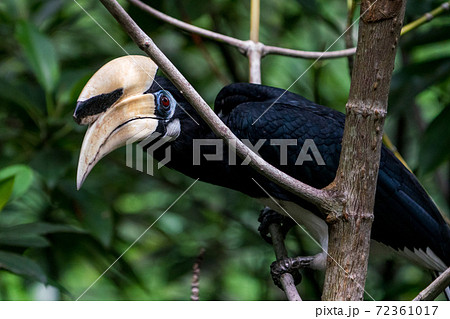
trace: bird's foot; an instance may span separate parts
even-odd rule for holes
[[[272,240],[270,236],[269,227],[272,224],[277,224],[281,225],[281,230],[284,239],[289,230],[295,225],[295,222],[290,218],[282,215],[276,212],[268,207],[265,207],[261,212],[258,220],[260,223],[258,230],[261,236],[267,243],[272,244]]]
[[[270,267],[271,271],[271,275],[274,283],[277,286],[281,289],[283,289],[281,285],[281,281],[280,279],[282,275],[286,273],[290,273],[293,277],[295,286],[301,282],[302,277],[298,270],[301,268],[306,268],[310,267],[316,256],[308,256],[306,257],[294,257],[292,258],[288,257],[284,259],[273,262]]]

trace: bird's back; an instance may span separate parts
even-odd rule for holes
[[[263,158],[281,170],[305,183],[318,188],[326,187],[333,179],[338,168],[345,117],[342,113],[314,103],[298,95],[281,89],[244,83],[237,83],[224,88],[216,98],[215,108],[227,124],[240,139],[249,139],[253,145],[260,139],[268,139],[258,152]],[[399,251],[427,268],[442,271],[450,264],[450,229],[432,200],[411,172],[387,149],[383,146],[382,150],[374,211],[375,215],[371,238]],[[313,140],[325,164],[320,166],[316,161],[306,161],[299,165],[295,165],[302,148],[307,140]],[[297,146],[287,146],[287,165],[280,164],[280,147],[269,143],[275,139],[285,139],[297,140]],[[272,195],[281,199],[289,197],[285,191],[267,181],[267,187],[272,190]],[[300,200],[300,204],[306,204]]]

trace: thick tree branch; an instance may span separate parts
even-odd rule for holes
[[[329,228],[329,243],[328,252],[332,258],[328,258],[323,296],[323,300],[363,300],[367,268],[371,228],[373,219],[373,212],[384,122],[387,110],[387,103],[396,50],[405,8],[406,0],[363,0],[361,4],[361,14],[357,51],[355,59],[349,98],[346,107],[346,118],[339,166],[335,180],[328,187],[346,195],[344,207],[341,213],[335,215],[334,212],[327,217]]]
[[[438,277],[426,288],[422,291],[421,291],[417,297],[412,300],[415,301],[432,301],[441,293],[448,287],[450,286],[450,268],[449,268],[445,271]]]
[[[160,68],[171,81],[183,94],[187,100],[194,108],[216,135],[224,140],[230,147],[235,149],[237,155],[242,158],[248,157],[251,160],[249,165],[258,170],[260,174],[292,193],[314,204],[325,211],[335,210],[336,207],[340,207],[340,197],[332,194],[327,190],[323,190],[317,189],[299,181],[272,166],[242,143],[220,119],[186,79],[172,63],[159,49],[148,35],[142,30],[119,4],[116,0],[99,0],[120,24],[131,38]]]

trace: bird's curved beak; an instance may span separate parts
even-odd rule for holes
[[[131,143],[145,138],[156,130],[158,123],[158,119],[155,114],[155,98],[153,94],[144,94],[152,86],[157,70],[157,66],[151,59],[141,56],[126,56],[114,60],[108,63],[96,72],[83,89],[78,100],[74,116],[75,121],[79,124],[89,125],[84,138],[78,163],[77,180],[77,189],[80,189],[84,181],[94,166],[107,154],[129,142]]]

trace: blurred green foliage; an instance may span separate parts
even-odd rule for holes
[[[97,165],[80,191],[76,191],[75,182],[77,160],[85,128],[77,126],[71,118],[77,97],[89,77],[106,62],[125,53],[142,54],[97,1],[77,0],[113,38],[114,42],[74,1],[4,0],[0,4],[0,125],[0,300],[76,299],[117,259],[117,263],[83,296],[82,300],[189,300],[192,266],[201,248],[207,249],[201,271],[200,298],[204,300],[261,300],[285,299],[271,281],[268,267],[274,258],[271,247],[263,242],[257,232],[260,204],[236,192],[198,183],[165,214],[122,258],[118,258],[169,206],[193,181],[164,167],[151,177],[126,167],[124,150],[115,151]],[[387,131],[407,161],[444,212],[448,214],[449,200],[450,118],[450,18],[447,14],[402,37],[392,86]],[[234,48],[196,38],[167,25],[124,3],[125,7],[211,105],[220,88],[228,83],[247,80],[247,61]],[[261,5],[261,41],[268,44],[307,50],[325,50],[345,29],[346,1],[291,0],[281,1],[263,1]],[[248,39],[250,1],[216,0],[202,3],[171,0],[150,2],[157,8],[177,18],[242,39]],[[430,280],[429,274],[405,261],[380,253],[373,247],[366,289],[377,299],[412,299]],[[343,111],[350,83],[346,59],[319,61],[290,89],[320,103]],[[262,62],[263,84],[286,88],[313,62],[269,55]],[[291,254],[315,254],[319,250],[300,229],[294,229],[286,240]],[[320,298],[323,274],[306,270],[299,290],[304,299],[316,300]],[[405,22],[413,21],[442,2],[410,0]],[[332,50],[343,49],[344,41],[339,40]]]

